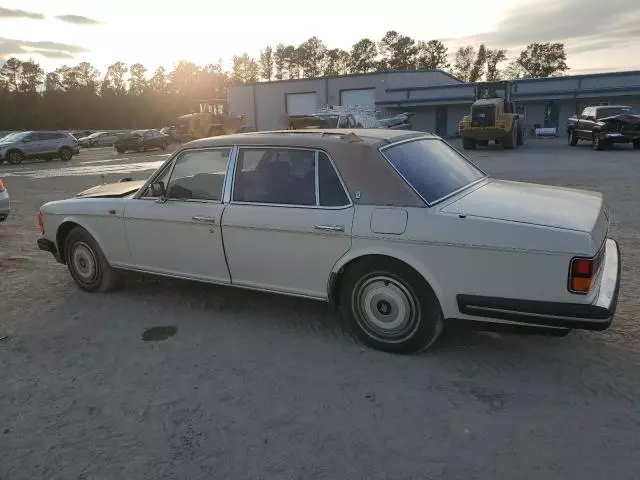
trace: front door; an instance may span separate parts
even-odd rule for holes
[[[447,106],[436,107],[436,113],[435,111],[436,119],[436,134],[443,138],[447,136],[447,125],[448,121]]]
[[[225,283],[229,283],[229,274],[225,258],[220,225],[224,206],[222,202],[223,186],[231,148],[209,148],[184,151],[153,180],[167,186],[164,198],[154,198],[150,192],[144,192],[141,197],[128,200],[125,209],[125,230],[133,266],[140,270],[187,278]]]
[[[350,249],[353,214],[353,206],[328,156],[324,153],[309,149],[256,147],[239,149],[231,203],[225,209],[222,228],[232,284],[326,299],[328,281],[333,265]]]
[[[34,157],[43,152],[43,140],[40,138],[41,134],[35,132],[26,136],[23,140],[22,146],[22,150],[27,157]]]

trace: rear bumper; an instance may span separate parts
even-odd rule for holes
[[[551,302],[470,295],[457,295],[458,307],[461,313],[478,317],[482,317],[489,322],[493,319],[520,325],[574,329],[603,330],[609,327],[615,313],[619,290],[621,261],[618,243],[611,239],[606,239],[606,253],[598,293],[594,301],[590,304]]]
[[[623,134],[615,132],[607,133],[601,134],[601,139],[605,139],[613,143],[628,143],[638,141],[640,141],[640,132],[636,135]]]
[[[42,237],[37,239],[37,244],[40,249],[47,252],[51,253],[58,262],[61,262],[61,259],[55,243],[47,239]]]

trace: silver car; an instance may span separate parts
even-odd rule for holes
[[[113,146],[116,142],[118,138],[117,133],[111,132],[96,132],[88,136],[80,138],[78,140],[79,145],[83,147],[90,147]]]
[[[73,155],[79,153],[79,147],[77,141],[73,136],[66,132],[48,131],[27,131],[14,133],[0,139],[0,164],[5,160],[12,164],[20,164],[26,158],[41,158],[48,161],[54,158],[59,158],[64,161],[68,161],[72,159]]]
[[[8,217],[10,210],[10,198],[5,186],[0,178],[0,222],[3,222]]]

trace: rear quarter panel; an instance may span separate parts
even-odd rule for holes
[[[362,255],[375,254],[391,256],[407,263],[420,273],[431,286],[440,302],[445,318],[465,318],[459,313],[456,297],[460,294],[558,302],[587,303],[593,300],[595,292],[587,296],[571,294],[567,289],[568,268],[575,246],[590,242],[587,234],[507,222],[464,218],[440,213],[434,208],[407,208],[408,216],[407,228],[403,234],[379,234],[371,232],[370,223],[373,210],[380,207],[358,205],[354,217],[352,250],[342,259],[337,268]]]

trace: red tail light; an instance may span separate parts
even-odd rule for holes
[[[598,272],[604,253],[604,249],[603,249],[593,258],[573,258],[570,264],[569,283],[569,291],[573,293],[585,294],[589,292],[593,281]]]
[[[6,189],[1,179],[0,180],[0,192],[4,192]]]

